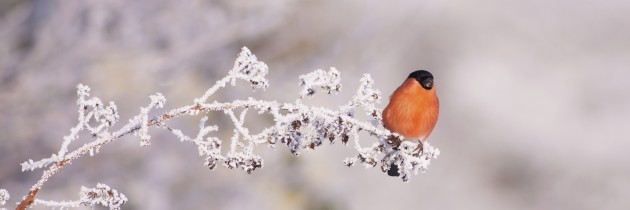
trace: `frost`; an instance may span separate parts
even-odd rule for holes
[[[149,106],[141,108],[140,115],[136,116],[133,121],[135,123],[139,126],[139,131],[138,129],[137,134],[140,139],[140,146],[150,146],[150,136],[148,133],[148,116],[150,111],[155,107],[162,108],[166,102],[166,98],[160,93],[155,94],[150,96],[150,102]]]
[[[5,205],[6,203],[10,198],[10,196],[7,190],[5,189],[0,189],[0,206]]]
[[[151,103],[152,105],[162,109],[166,102],[166,98],[160,93],[156,93],[155,95],[151,95],[150,97]]]
[[[95,188],[89,188],[82,186],[79,194],[80,196],[80,201],[81,205],[88,206],[102,205],[111,209],[120,209],[121,205],[122,205],[128,201],[127,197],[123,194],[118,192],[114,189],[112,189],[108,186],[104,184],[99,183]]]
[[[77,103],[79,116],[77,124],[71,129],[69,134],[63,137],[64,140],[57,154],[52,154],[50,158],[45,158],[39,161],[30,160],[21,164],[22,167],[22,171],[33,170],[48,166],[53,163],[58,163],[66,159],[67,159],[68,147],[72,142],[78,138],[78,133],[84,130],[88,130],[93,137],[101,138],[107,135],[107,129],[117,122],[119,118],[117,108],[114,102],[109,102],[107,106],[104,105],[99,98],[93,97],[88,99],[90,88],[80,83],[77,87],[77,92],[78,98]]]
[[[80,200],[74,201],[50,201],[37,199],[34,201],[34,205],[39,205],[63,209],[71,208],[75,208],[81,206],[86,206],[93,207],[97,205],[101,205],[110,209],[115,210],[121,209],[121,206],[128,201],[127,197],[123,194],[118,192],[114,189],[112,189],[108,186],[104,184],[98,183],[96,188],[89,188],[82,186],[79,195]]]
[[[233,69],[229,73],[232,77],[231,82],[234,87],[235,79],[241,79],[249,81],[254,88],[260,88],[264,89],[268,87],[268,82],[265,77],[268,73],[268,68],[266,64],[257,60],[256,56],[247,48],[243,47],[241,52],[235,62]]]
[[[315,150],[326,143],[331,144],[339,142],[343,145],[351,145],[356,154],[342,161],[348,166],[362,165],[369,169],[380,165],[381,170],[386,174],[398,173],[403,181],[408,182],[411,176],[427,170],[431,160],[437,158],[441,152],[427,142],[407,141],[401,136],[384,128],[381,122],[381,110],[375,107],[381,101],[381,92],[373,88],[374,81],[369,74],[363,75],[356,93],[346,104],[335,109],[310,106],[304,101],[317,93],[336,94],[341,91],[341,74],[335,67],[327,71],[319,69],[307,74],[299,76],[301,89],[299,91],[300,97],[292,102],[281,102],[251,98],[225,102],[208,100],[214,93],[228,84],[235,85],[238,80],[249,82],[254,89],[267,89],[268,81],[265,77],[268,73],[268,66],[256,58],[245,46],[226,76],[218,80],[200,97],[193,100],[192,104],[154,115],[155,109],[164,107],[167,100],[160,92],[150,96],[148,105],[140,108],[140,113],[129,118],[128,123],[113,132],[109,130],[119,119],[117,107],[112,101],[105,105],[97,97],[90,97],[90,88],[82,84],[77,85],[78,122],[63,139],[59,151],[46,158],[36,161],[30,159],[21,164],[23,171],[47,167],[38,182],[32,186],[28,195],[24,197],[17,209],[24,209],[33,204],[38,204],[62,208],[101,205],[118,210],[127,200],[126,196],[101,183],[94,188],[82,188],[79,201],[45,201],[34,198],[46,181],[66,165],[81,157],[97,155],[101,146],[131,134],[139,137],[141,146],[150,146],[149,127],[159,127],[173,134],[179,141],[194,144],[199,155],[210,170],[220,165],[232,169],[240,169],[249,174],[264,166],[264,159],[255,153],[256,145],[266,145],[272,147],[285,146],[291,154],[299,155],[304,152]],[[222,140],[215,135],[220,128],[204,116],[210,112],[224,113],[234,125],[231,138]],[[197,134],[189,135],[167,124],[171,118],[204,115],[199,122]],[[274,122],[259,132],[254,133],[244,125],[250,112],[272,115]],[[68,146],[76,140],[80,131],[88,131],[94,140],[83,145],[72,151],[68,151]],[[364,112],[369,120],[359,120],[356,116],[358,112]],[[0,191],[0,202],[9,198],[7,192]],[[368,133],[372,138],[361,139],[359,133]],[[224,150],[223,146],[230,147]]]
[[[229,71],[227,76],[216,82],[214,86],[213,86],[206,91],[202,97],[195,99],[195,103],[202,103],[206,101],[211,95],[221,88],[225,87],[228,82],[233,86],[237,85],[236,84],[236,80],[239,79],[244,80],[250,82],[253,88],[260,88],[264,90],[268,87],[268,81],[265,77],[268,73],[268,68],[266,64],[257,60],[256,56],[247,48],[243,47],[236,60],[232,69]]]
[[[303,88],[300,93],[301,98],[313,96],[316,92],[316,87],[318,87],[325,91],[326,93],[330,94],[334,92],[337,93],[341,90],[340,77],[340,73],[337,69],[333,67],[327,73],[323,70],[319,69],[305,75],[299,77],[301,81],[300,84]]]

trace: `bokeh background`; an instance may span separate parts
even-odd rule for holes
[[[274,0],[268,1],[221,0],[212,1],[123,0],[1,0],[0,5],[0,188],[7,188],[12,196],[7,208],[12,208],[41,175],[41,171],[21,172],[19,163],[31,159],[42,159],[57,151],[64,136],[76,121],[76,85],[83,82],[92,88],[92,95],[117,104],[122,117],[118,127],[147,103],[149,94],[160,91],[168,98],[167,109],[190,103],[230,69],[240,48],[245,45],[270,67],[268,90],[252,92],[246,83],[220,91],[213,99],[223,101],[252,97],[292,102],[298,95],[298,76],[318,68],[336,67],[342,72],[343,92],[338,96],[318,96],[313,104],[336,108],[355,92],[362,73],[372,74],[378,87],[387,97],[413,69],[428,69],[434,73],[441,103],[441,117],[429,141],[443,152],[425,174],[414,176],[409,184],[385,175],[378,168],[344,167],[341,160],[355,154],[352,148],[338,144],[321,146],[318,150],[294,157],[282,145],[274,149],[261,146],[256,150],[265,160],[265,167],[250,174],[220,167],[213,172],[205,168],[193,145],[180,143],[174,136],[155,128],[151,147],[138,147],[138,137],[130,136],[103,147],[98,155],[81,159],[66,167],[45,185],[37,198],[59,200],[77,200],[79,187],[105,183],[127,195],[130,200],[124,209],[574,209],[628,209],[630,205],[630,44],[630,1],[552,0],[508,1],[493,0],[357,1]],[[223,128],[218,136],[228,140],[232,129],[222,113],[210,114],[211,121]],[[175,119],[171,124],[190,134],[197,128],[198,118]],[[252,115],[248,123],[256,129],[270,124],[270,117]],[[375,139],[362,138],[366,145]]]

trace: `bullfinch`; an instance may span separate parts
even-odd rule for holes
[[[384,110],[382,114],[383,122],[384,126],[391,131],[402,135],[408,140],[418,140],[420,143],[419,150],[421,150],[422,143],[431,133],[436,124],[439,113],[439,102],[436,91],[433,75],[429,72],[425,70],[411,72],[402,85],[395,90],[391,96],[389,103]],[[392,176],[398,176],[397,167],[393,163],[391,168],[387,173]]]

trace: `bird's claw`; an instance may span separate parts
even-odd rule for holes
[[[422,141],[418,140],[419,143],[417,148],[414,151],[413,149],[414,155],[419,156],[423,154],[423,145]]]

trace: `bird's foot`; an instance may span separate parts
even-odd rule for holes
[[[418,140],[419,144],[418,142],[418,146],[413,152],[415,153],[413,154],[419,156],[423,154],[423,144],[421,140]]]

